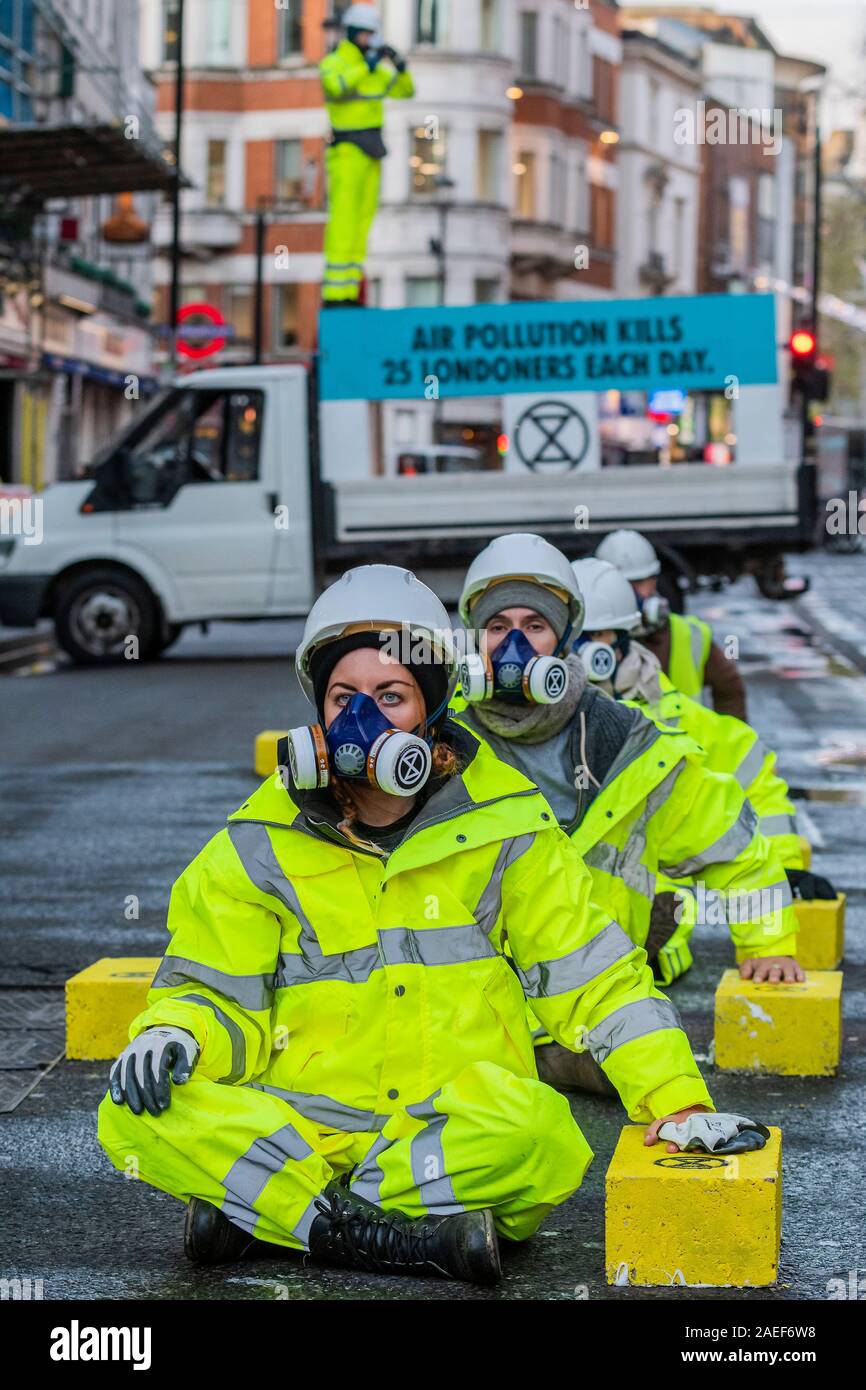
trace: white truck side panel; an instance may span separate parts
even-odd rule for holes
[[[753,527],[796,527],[798,523],[797,468],[779,464],[756,464],[747,468],[695,465],[627,467],[554,476],[496,474],[402,477],[336,484],[336,540],[348,542],[446,537],[488,537],[510,530],[540,530],[550,534],[574,534],[578,507],[589,508],[589,532],[624,527],[681,531],[685,536],[696,529],[741,530]]]

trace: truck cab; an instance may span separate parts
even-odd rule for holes
[[[79,663],[100,664],[129,654],[144,658],[166,649],[185,624],[220,619],[253,619],[305,613],[313,599],[307,404],[308,374],[304,367],[228,369],[196,373],[165,389],[120,437],[105,447],[80,479],[53,484],[36,500],[42,509],[42,541],[35,546],[16,536],[0,556],[0,619],[8,625],[31,626],[41,617],[53,617],[59,643]]]

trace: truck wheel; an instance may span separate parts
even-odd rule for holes
[[[163,628],[162,632],[151,655],[157,654],[161,654],[171,648],[179,638],[184,629],[184,624],[166,624]]]
[[[55,628],[58,642],[77,665],[110,666],[126,659],[147,659],[158,650],[157,640],[159,625],[156,601],[147,586],[135,576],[106,567],[89,569],[71,577],[60,589],[55,606]],[[130,638],[137,639],[137,648],[131,648]]]

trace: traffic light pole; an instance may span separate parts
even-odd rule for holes
[[[177,15],[177,52],[175,102],[175,128],[174,141],[175,175],[172,193],[172,227],[169,326],[170,330],[169,345],[170,366],[173,373],[177,368],[177,330],[180,307],[180,287],[181,255],[180,233],[181,221],[181,155],[184,102],[185,71],[184,66],[184,22],[185,0],[179,0]]]

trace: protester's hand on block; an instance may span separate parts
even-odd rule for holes
[[[751,979],[756,983],[766,982],[771,984],[804,982],[806,978],[804,970],[794,957],[787,956],[749,957],[741,963],[739,969],[740,978]]]

